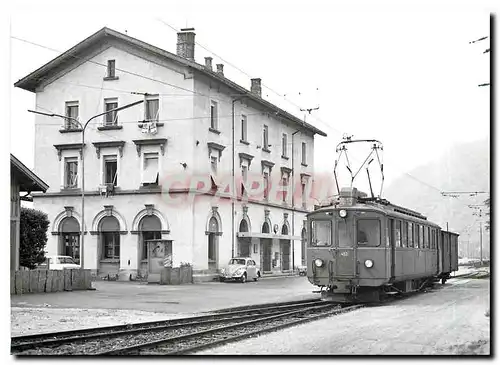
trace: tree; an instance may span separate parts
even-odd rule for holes
[[[489,230],[490,228],[490,202],[491,204],[490,199],[492,198],[489,198],[484,201],[486,202],[484,202],[487,207],[488,210],[487,211],[485,214],[488,218],[487,218],[485,226],[486,230]]]
[[[47,232],[49,225],[48,215],[38,210],[21,207],[20,224],[20,265],[31,269],[35,269],[37,264],[44,262],[45,258],[45,251],[44,251],[47,241]]]

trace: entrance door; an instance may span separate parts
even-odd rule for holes
[[[282,250],[281,258],[282,260],[281,265],[282,271],[285,271],[290,270],[290,241],[283,241],[281,246]]]
[[[272,259],[272,240],[268,239],[262,239],[262,251],[261,249],[262,255],[262,271],[265,272],[270,272],[272,269],[271,265]]]
[[[148,246],[148,282],[159,282],[162,270],[166,267],[172,267],[172,250],[171,241],[157,240],[152,240],[147,242]]]
[[[209,270],[214,272],[217,271],[218,267],[218,237],[213,233],[209,233],[208,238],[208,266]]]
[[[244,239],[240,238],[239,241],[239,256],[242,257],[249,257],[251,256],[250,247],[250,241],[249,243],[248,239]]]

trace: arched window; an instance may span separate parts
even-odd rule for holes
[[[147,241],[155,239],[161,239],[161,222],[159,218],[154,215],[149,216],[144,216],[139,223],[140,236],[141,240],[142,250],[142,255],[141,259],[147,259],[148,255],[148,250]]]
[[[247,232],[249,231],[248,226],[248,225],[247,221],[243,219],[244,220],[241,220],[239,227],[239,232]]]
[[[103,218],[100,222],[99,226],[99,230],[101,238],[102,252],[102,259],[119,259],[120,255],[120,228],[118,220],[112,216],[108,216]]]
[[[270,228],[268,222],[264,222],[264,223],[262,227],[262,233],[270,233]]]
[[[211,217],[209,223],[209,232],[215,232],[213,233],[219,232],[219,229],[217,219],[215,217]]]
[[[284,235],[288,235],[288,227],[285,223],[282,227],[281,234]]]
[[[67,217],[62,221],[60,225],[61,239],[61,247],[60,251],[62,255],[70,256],[74,259],[76,263],[80,263],[80,227],[78,221],[73,217]]]

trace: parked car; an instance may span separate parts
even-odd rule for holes
[[[248,280],[252,280],[256,281],[261,277],[260,270],[256,264],[254,260],[250,258],[241,257],[237,257],[230,260],[226,268],[222,268],[220,271],[220,280],[221,282],[225,281],[236,280],[244,283]]]
[[[301,265],[297,267],[298,272],[299,276],[306,276],[307,274],[307,266],[303,266]]]
[[[54,255],[56,256],[47,256],[45,263],[39,265],[39,269],[61,270],[66,269],[79,269],[80,265],[76,263],[72,257],[68,256]]]

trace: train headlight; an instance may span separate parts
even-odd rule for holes
[[[318,258],[318,259],[315,260],[314,263],[317,267],[319,267],[323,266],[323,260],[322,260]]]
[[[368,259],[367,261],[366,259],[364,263],[367,268],[369,268],[373,267],[373,263],[374,265],[373,261]]]
[[[341,218],[345,218],[347,215],[347,211],[344,209],[343,209],[339,211],[339,215]]]

